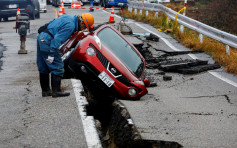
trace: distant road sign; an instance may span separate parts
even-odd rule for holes
[[[81,6],[80,2],[72,2],[71,4],[71,8],[81,8]]]

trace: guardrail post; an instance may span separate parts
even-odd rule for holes
[[[183,14],[185,17],[186,13],[187,0],[184,0],[184,9]],[[180,27],[180,31],[182,34],[184,30],[184,26],[182,24]]]
[[[184,26],[182,25],[180,25],[180,33],[183,33],[184,31]]]
[[[203,36],[200,32],[199,34],[199,39],[200,43],[203,43]]]
[[[147,17],[149,12],[147,11],[146,11],[146,15]]]
[[[155,12],[155,18],[158,18],[158,12]]]
[[[131,12],[132,12],[132,8],[130,7],[128,7],[128,11]]]
[[[230,55],[230,49],[229,45],[226,45],[226,51],[227,55],[231,56]]]
[[[142,14],[142,10],[141,8],[139,13],[140,13],[141,16]]]
[[[136,15],[137,13],[137,9],[135,7],[134,12]]]

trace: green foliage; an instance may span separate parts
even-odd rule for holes
[[[206,5],[213,0],[198,0],[197,2],[202,5]]]

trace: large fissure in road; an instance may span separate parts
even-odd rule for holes
[[[103,147],[106,148],[131,148],[135,147],[148,148],[156,148],[163,147],[172,148],[176,148],[183,147],[179,143],[171,141],[150,140],[142,139],[142,138],[131,118],[131,117],[125,106],[118,100],[114,98],[108,97],[101,97],[103,96],[98,97],[94,96],[84,85],[85,92],[84,96],[85,95],[88,101],[88,105],[86,109],[89,116],[94,116],[95,120],[96,127]]]

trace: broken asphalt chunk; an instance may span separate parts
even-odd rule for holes
[[[182,74],[191,74],[200,73],[208,70],[212,70],[220,68],[221,66],[217,64],[209,64],[207,65],[202,65],[186,68],[182,68],[177,70],[177,72],[181,73]]]
[[[178,55],[191,54],[203,53],[203,51],[197,51],[199,50],[195,51],[169,51],[159,50],[165,52],[165,55],[162,56],[174,56]]]
[[[157,85],[157,83],[152,83],[148,86],[151,87],[156,87]]]
[[[159,37],[151,33],[149,37],[148,35],[146,38],[146,40],[149,40],[157,42],[159,41]]]
[[[146,40],[149,40],[157,42],[159,41],[159,37],[157,35],[150,33],[133,33],[133,35],[138,36],[142,36],[146,38]]]
[[[172,76],[164,75],[163,78],[164,81],[168,81],[172,80]]]
[[[205,65],[209,62],[208,61],[196,60],[182,60],[178,61],[171,61],[160,63],[160,68],[164,71],[174,72],[178,70],[179,69],[183,68],[187,68],[191,66],[201,65]]]

